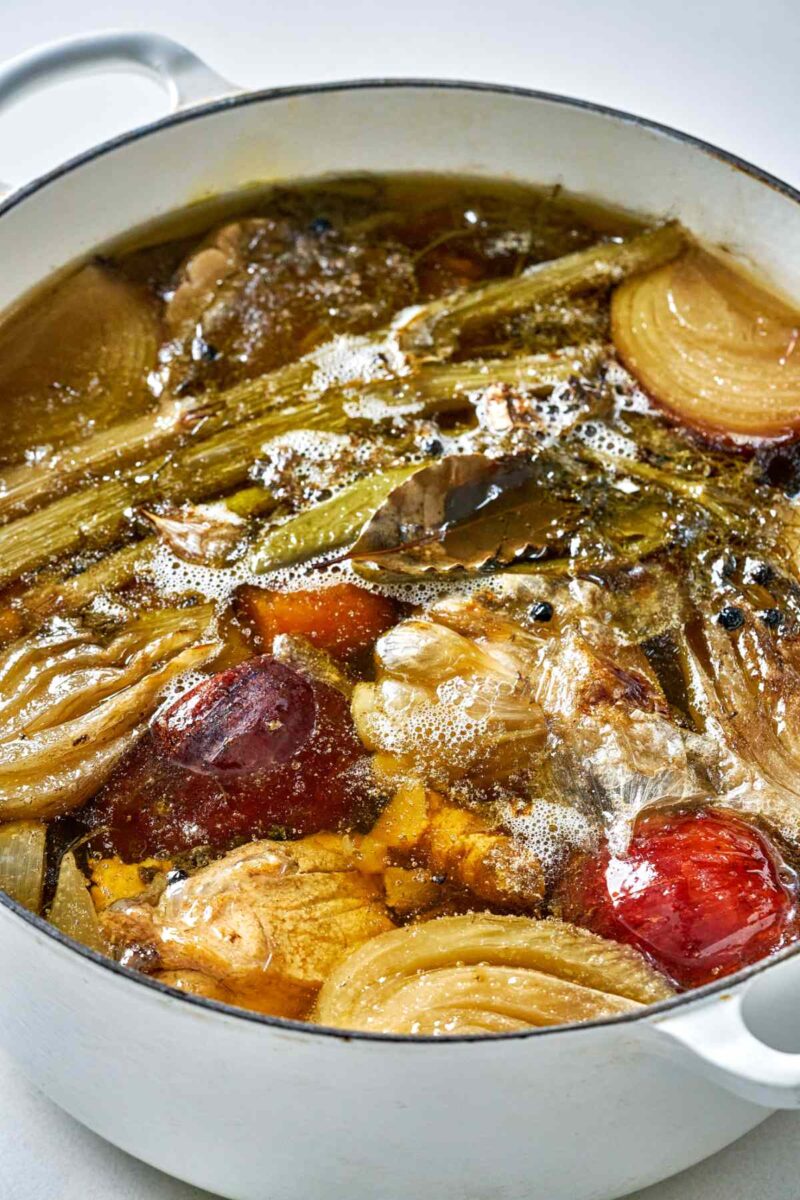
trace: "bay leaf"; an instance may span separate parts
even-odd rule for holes
[[[451,456],[419,471],[392,490],[367,523],[347,556],[356,563],[372,562],[382,571],[404,575],[477,571],[509,564],[522,556],[537,558],[553,551],[564,551],[564,540],[578,516],[578,505],[556,487],[560,469],[548,458],[523,455],[494,459],[482,454]]]

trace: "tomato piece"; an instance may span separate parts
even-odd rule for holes
[[[390,600],[348,582],[322,589],[280,592],[248,586],[241,590],[240,600],[246,617],[253,626],[263,647],[270,650],[274,636],[281,634],[303,635],[316,646],[339,656],[346,656],[370,647],[382,633],[393,625],[397,618],[396,605]]]
[[[306,679],[268,656],[243,663],[200,684],[165,710],[114,773],[83,815],[89,826],[99,831],[90,843],[93,851],[134,862],[147,857],[170,857],[202,845],[220,851],[256,838],[275,836],[277,827],[292,837],[341,827],[362,806],[373,803],[371,774],[365,767],[368,756],[354,730],[347,701],[338,691],[322,683]]]
[[[577,865],[562,887],[563,916],[610,938],[636,946],[679,985],[693,988],[725,976],[768,955],[795,936],[795,896],[776,855],[760,832],[735,817],[715,812],[656,812],[639,820],[626,855],[613,857],[606,851]]]

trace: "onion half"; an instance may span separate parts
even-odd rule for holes
[[[9,646],[0,656],[0,820],[46,819],[75,809],[97,790],[141,733],[169,683],[215,657],[223,647],[214,638],[213,608],[201,605],[194,609],[159,610],[125,623],[114,640],[104,646],[84,627],[57,619],[42,631]]]
[[[621,359],[653,399],[676,414],[683,422],[700,430],[745,441],[788,437],[800,427],[800,313],[752,279],[731,259],[694,247],[678,258],[650,272],[630,278],[612,296],[612,340]]]
[[[519,916],[471,914],[442,918],[384,933],[363,944],[337,966],[319,993],[313,1020],[329,1026],[376,1032],[441,1036],[507,1032],[629,1013],[673,994],[670,985],[634,950],[556,919],[536,920]]]
[[[144,289],[126,280],[109,266],[92,262],[56,285],[46,301],[9,318],[0,332],[0,396],[4,419],[1,457],[5,462],[19,460],[32,443],[58,447],[145,411],[155,403],[147,383],[148,373],[156,364],[161,333],[156,301]]]

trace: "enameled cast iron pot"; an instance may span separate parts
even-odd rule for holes
[[[606,1200],[684,1169],[751,1129],[776,1107],[800,1108],[800,953],[796,948],[723,982],[657,1006],[638,1016],[495,1038],[410,1039],[344,1033],[251,1014],[176,993],[72,943],[0,894],[0,1042],[47,1095],[95,1132],[156,1167],[235,1200],[407,1200],[430,1195],[442,1200]],[[800,297],[800,194],[712,147],[640,119],[585,103],[519,89],[434,81],[371,81],[242,93],[171,41],[154,35],[104,34],[46,48],[0,69],[0,105],[65,71],[115,67],[140,68],[162,81],[174,105],[171,116],[99,147],[10,195],[0,209],[0,309],[51,273],[113,238],[205,195],[230,193],[250,183],[360,171],[447,171],[551,184],[650,215],[678,215],[693,231],[761,265],[783,289]]]

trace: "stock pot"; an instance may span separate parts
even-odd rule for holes
[[[411,1039],[337,1032],[247,1013],[177,993],[81,948],[0,894],[0,1043],[49,1097],[101,1136],[161,1169],[233,1200],[307,1200],[311,1197],[399,1200],[431,1195],[446,1200],[607,1200],[657,1181],[716,1151],[762,1121],[773,1108],[800,1108],[800,950],[790,950],[739,975],[630,1017],[493,1038]],[[0,308],[5,308],[49,274],[117,236],[202,197],[232,192],[250,183],[361,171],[449,171],[551,184],[650,215],[678,215],[693,231],[760,265],[782,289],[800,298],[800,196],[793,189],[708,145],[640,119],[581,102],[519,89],[437,81],[365,81],[244,93],[219,77],[185,48],[156,35],[104,34],[47,47],[0,68],[0,108],[66,71],[119,67],[144,70],[162,83],[170,99],[171,115],[91,151],[9,195],[0,209]]]

